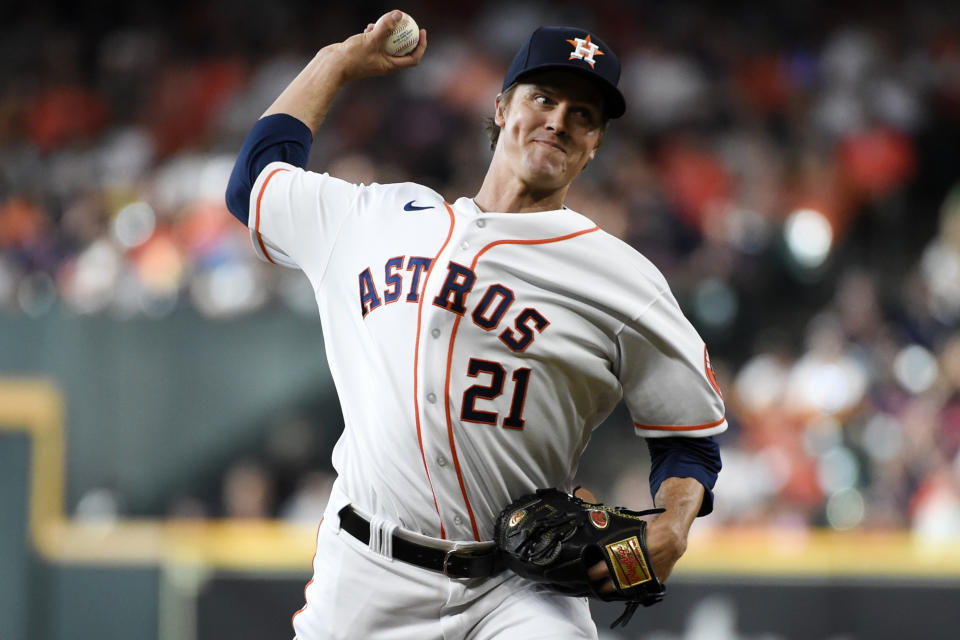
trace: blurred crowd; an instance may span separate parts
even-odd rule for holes
[[[314,144],[310,167],[359,182],[416,180],[453,199],[476,191],[491,156],[482,130],[510,57],[536,24],[568,23],[592,29],[620,53],[628,113],[612,124],[603,147],[569,194],[568,204],[636,247],[663,270],[688,315],[707,340],[728,405],[731,430],[720,439],[725,460],[713,523],[850,528],[911,528],[926,539],[960,534],[960,176],[954,159],[960,144],[960,10],[945,3],[878,3],[868,15],[814,2],[772,2],[760,13],[745,4],[597,2],[477,3],[469,7],[424,0],[403,6],[430,32],[428,54],[416,71],[352,85],[339,96]],[[265,12],[251,3],[217,2],[134,6],[106,1],[97,14],[44,0],[8,9],[0,35],[0,312],[37,317],[56,309],[75,314],[163,317],[183,305],[213,319],[240,317],[272,304],[315,315],[311,291],[301,275],[259,263],[249,248],[247,231],[226,211],[222,195],[236,153],[252,123],[318,47],[362,30],[382,12],[375,3],[286,3]],[[314,517],[330,485],[325,460],[277,489],[276,466],[265,454],[229,467],[216,505],[182,501],[171,507],[173,514]],[[640,470],[629,468],[606,488],[611,497],[637,506]]]

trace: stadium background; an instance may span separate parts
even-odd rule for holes
[[[639,616],[618,638],[885,638],[924,628],[919,637],[953,637],[960,572],[960,224],[960,11],[949,3],[629,2],[450,3],[424,0],[402,4],[431,33],[428,56],[415,72],[353,85],[339,97],[314,146],[310,165],[357,181],[417,180],[452,198],[476,191],[490,156],[481,130],[512,52],[536,24],[573,23],[593,29],[621,54],[628,107],[568,201],[660,265],[685,310],[705,338],[728,402],[731,430],[720,439],[724,457],[714,516],[696,523],[690,551],[671,580],[671,599]],[[0,627],[5,638],[289,638],[289,616],[301,605],[316,525],[330,483],[329,453],[342,424],[323,352],[312,292],[302,275],[257,263],[221,198],[232,161],[250,125],[317,47],[358,31],[390,7],[379,3],[66,2],[37,1],[0,7],[0,507]],[[620,410],[598,431],[581,468],[583,481],[605,500],[639,507],[649,503],[646,452]],[[597,607],[601,629],[616,610]]]

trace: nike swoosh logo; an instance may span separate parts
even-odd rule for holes
[[[435,208],[434,206],[418,206],[414,204],[415,200],[411,200],[404,205],[403,209],[408,212],[417,211]]]

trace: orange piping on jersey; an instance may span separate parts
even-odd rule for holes
[[[261,201],[266,187],[273,176],[282,171],[289,171],[289,169],[281,168],[277,168],[272,171],[264,181],[258,194],[256,204],[256,210],[254,231],[259,245],[263,254],[271,264],[276,264],[269,254],[259,232],[260,217]]]
[[[696,425],[680,425],[676,426],[664,425],[643,425],[638,423],[634,423],[634,426],[639,429],[651,430],[674,431],[690,431],[706,429],[722,424],[725,420],[725,416],[714,422]]]
[[[276,264],[274,260],[270,256],[259,232],[255,231],[256,238],[261,251],[268,261],[272,264]]]
[[[307,608],[307,590],[313,581],[312,577],[306,584],[304,588],[304,606],[299,610],[295,612],[291,618],[291,626],[293,626],[295,618]],[[319,548],[319,539],[318,539],[320,527],[324,521],[322,517],[317,528],[317,543],[315,547],[315,553],[312,561],[311,562],[311,572],[313,572],[313,568]]]
[[[458,315],[454,321],[449,343],[446,367],[446,377],[444,391],[444,399],[449,444],[458,480],[468,513],[475,541],[480,541],[478,526],[466,491],[465,484],[456,449],[452,425],[449,397],[450,376],[454,341],[462,316]]]
[[[445,539],[445,531],[436,496],[425,458],[425,453],[423,448],[418,394],[418,372],[419,346],[421,331],[423,302],[425,298],[429,279],[434,267],[451,239],[455,223],[454,215],[452,209],[444,202],[450,217],[450,225],[446,239],[438,252],[430,264],[423,281],[423,294],[419,296],[418,306],[417,325],[415,343],[414,370],[414,402],[417,436],[424,468],[431,491],[440,523],[440,538]]]
[[[530,240],[506,239],[493,242],[487,245],[477,253],[471,265],[471,270],[474,270],[478,261],[480,256],[488,250],[500,244],[523,244],[527,245],[536,244],[543,244],[561,241],[565,240],[599,230],[598,226],[590,228],[553,238]]]
[[[468,497],[455,445],[449,398],[449,393],[452,363],[453,346],[462,315],[457,317],[454,322],[449,343],[446,367],[446,377],[444,393],[448,438],[456,472],[470,520],[475,540],[480,541],[478,526]],[[476,266],[481,255],[495,246],[502,244],[543,244],[561,241],[598,230],[599,226],[552,238],[529,240],[509,239],[499,240],[491,243],[482,248],[475,256],[469,269],[475,273]]]

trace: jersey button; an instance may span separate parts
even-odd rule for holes
[[[479,228],[484,228],[486,224],[486,221],[482,219],[476,221],[476,226]]]
[[[458,525],[462,525],[464,521],[464,519],[459,515],[457,515],[454,519],[455,524]]]
[[[426,397],[427,401],[431,403],[435,403],[437,398],[435,394],[433,393],[428,393]]]
[[[460,246],[462,248],[461,249],[465,250],[469,249],[470,245],[469,242],[465,241],[463,241]]]
[[[440,337],[441,333],[440,329],[434,328],[431,332],[431,337],[436,338]]]
[[[442,455],[437,457],[437,464],[442,467],[446,466],[447,464],[447,459],[443,456]]]

